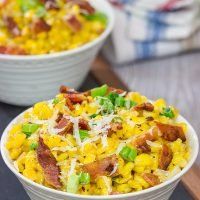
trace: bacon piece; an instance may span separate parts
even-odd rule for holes
[[[149,123],[149,121],[153,121],[155,119],[151,116],[147,116],[149,117],[146,117],[146,119]]]
[[[112,87],[109,87],[108,90],[109,93],[112,92],[119,94],[121,94],[125,92],[124,90]]]
[[[58,166],[55,158],[51,152],[47,145],[45,145],[43,140],[40,136],[39,139],[39,144],[37,150],[37,158],[39,163],[43,169],[44,173],[44,176],[47,183],[57,189],[61,188],[62,184],[61,184],[59,176],[60,176],[60,170]]]
[[[92,179],[93,180],[94,180],[99,176],[109,176],[113,170],[115,166],[117,163],[117,159],[116,155],[112,155],[112,156],[105,158],[101,160],[96,161],[85,165],[83,165],[83,171],[89,173]],[[115,173],[111,176],[115,176],[117,174]]]
[[[66,105],[72,112],[74,109],[74,107],[71,101],[66,94],[64,96],[66,100]]]
[[[92,14],[96,13],[95,12],[95,10],[88,1],[82,0],[67,0],[67,3],[71,3],[73,5],[78,5],[83,13]]]
[[[115,122],[111,123],[110,125],[110,128],[108,130],[108,134],[109,138],[114,132],[115,134],[118,130],[122,130],[123,128],[122,123],[118,122],[113,123]]]
[[[61,135],[72,134],[73,132],[73,124],[70,120],[63,117],[58,123],[55,128],[59,129],[63,129],[64,127],[64,130],[63,130],[57,134]]]
[[[51,28],[51,26],[46,23],[44,19],[38,19],[38,20],[32,23],[31,27],[32,31],[36,34],[38,34],[42,32],[48,32]]]
[[[154,110],[154,107],[151,103],[147,102],[148,103],[143,103],[134,107],[133,109],[137,111],[143,111],[143,110],[151,112]]]
[[[157,138],[158,137],[157,130],[156,128],[152,128],[154,129],[150,132],[148,132],[138,137],[133,141],[133,145],[139,150],[144,153],[147,153],[151,151],[151,149],[149,145],[148,146],[147,141],[155,141]]]
[[[148,183],[150,183],[148,184],[152,187],[156,185],[160,184],[160,180],[159,180],[158,176],[155,175],[151,173],[144,173],[142,176],[144,180]]]
[[[73,104],[81,103],[85,100],[87,99],[85,95],[83,93],[79,93],[76,91],[65,86],[61,86],[60,89],[60,93],[64,93],[64,97],[69,99],[72,103]]]
[[[171,149],[165,144],[164,144],[161,151],[159,161],[159,168],[163,170],[167,170],[168,167],[171,162],[171,161],[173,157]]]
[[[55,9],[59,9],[58,5],[56,1],[57,0],[40,0],[40,2],[44,4],[46,9],[48,10]]]
[[[109,195],[116,195],[123,194],[117,191],[111,191],[113,192],[109,193]]]
[[[66,96],[70,99],[73,104],[75,104],[80,103],[80,105],[83,101],[87,99],[83,94],[79,93],[69,93],[64,96]]]
[[[7,46],[0,46],[0,54],[16,55],[27,55],[27,54],[22,48],[14,46],[10,47],[12,46],[8,47],[10,46],[5,47]]]
[[[12,17],[8,16],[4,18],[4,22],[10,34],[15,37],[20,36],[21,32],[17,24]]]
[[[71,14],[68,14],[66,17],[66,21],[68,25],[73,32],[77,32],[81,30],[82,26],[81,22],[80,22],[76,16]]]
[[[59,90],[61,94],[62,93],[79,93],[76,91],[75,90],[63,85],[61,85]]]
[[[79,119],[79,128],[85,130],[90,130],[90,127],[87,120],[83,119]]]
[[[162,138],[163,138],[168,141],[172,141],[170,142],[176,141],[179,137],[183,142],[186,141],[186,138],[183,130],[182,127],[166,124],[160,123],[161,122],[156,122],[156,124],[162,134]]]
[[[67,119],[63,117],[56,123],[58,124],[54,127],[58,129],[63,129],[63,128],[65,129],[60,132],[59,131],[59,135],[61,135],[72,134],[73,132],[73,123],[69,120],[71,119]],[[79,119],[79,129],[86,130],[90,130],[90,128],[88,122],[84,119]]]

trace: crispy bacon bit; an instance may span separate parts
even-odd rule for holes
[[[56,121],[58,124],[63,117],[63,114],[59,112],[57,117]]]
[[[179,137],[182,141],[186,141],[186,138],[184,133],[182,127],[166,124],[160,123],[161,122],[156,122],[156,124],[162,134],[162,136],[165,140],[170,141],[172,142],[177,140]]]
[[[79,119],[79,128],[85,130],[90,130],[90,127],[87,120],[83,119]]]
[[[87,99],[83,94],[79,93],[69,93],[64,96],[66,96],[70,99],[73,104],[75,104],[80,103],[80,105],[83,101]]]
[[[114,92],[118,94],[121,94],[125,92],[124,90],[115,88],[113,87],[109,87],[108,90],[109,94],[110,92]]]
[[[71,111],[74,110],[74,107],[71,101],[66,94],[64,96],[66,100],[66,105]]]
[[[11,34],[15,37],[20,36],[21,32],[17,24],[14,20],[13,18],[8,16],[9,17],[5,17],[4,19],[4,22],[7,28],[10,33]]]
[[[61,135],[72,134],[73,132],[73,124],[70,120],[63,117],[58,123],[55,128],[59,129],[63,129],[64,127],[64,130],[63,130],[57,134]]]
[[[108,130],[108,136],[111,136],[114,132],[115,134],[118,130],[122,130],[123,129],[122,124],[123,123],[117,122],[113,123],[112,124],[111,122],[110,127]]]
[[[142,177],[143,177],[146,182],[149,183],[150,186],[152,187],[156,185],[160,184],[160,180],[159,180],[158,176],[155,175],[151,173],[144,173]]]
[[[153,121],[154,119],[154,118],[150,116],[145,118],[147,119],[145,120],[149,121]]]
[[[15,46],[14,48],[14,46],[10,47],[12,46],[8,47],[9,46],[5,47],[7,46],[0,46],[0,54],[16,55],[27,55],[27,54],[22,48],[18,47]]]
[[[45,145],[43,140],[40,136],[39,140],[39,144],[37,150],[37,158],[39,163],[43,169],[46,182],[52,186],[57,189],[61,188],[61,186],[62,186],[59,178],[60,174],[60,170],[58,166],[55,164],[57,163],[55,158],[52,154],[50,150],[47,145]]]
[[[51,28],[51,26],[46,23],[44,19],[38,19],[37,21],[33,22],[32,26],[31,27],[32,31],[36,34],[38,34],[42,32],[48,32]]]
[[[82,0],[67,0],[67,3],[69,3],[69,2],[73,5],[78,5],[83,13],[91,14],[95,13],[95,10],[88,1]]]
[[[82,93],[80,93],[65,86],[61,86],[60,89],[60,93],[63,93],[65,98],[68,98],[72,103],[73,104],[81,103],[85,100],[87,99],[85,95]]]
[[[151,132],[146,133],[138,137],[133,141],[133,145],[139,150],[144,153],[147,153],[151,151],[151,149],[149,145],[148,146],[147,141],[155,141],[157,138],[158,137],[157,130],[156,128],[153,128]]]
[[[103,175],[109,176],[111,172],[112,172],[114,168],[117,163],[117,159],[116,155],[115,155],[108,157],[101,160],[95,161],[95,162],[84,165],[83,166],[83,171],[89,173],[92,179],[93,180],[94,180],[99,176],[105,176]],[[115,173],[111,176],[115,176],[117,174]]]
[[[143,103],[134,107],[134,110],[139,111],[143,111],[143,110],[151,112],[154,110],[154,107],[151,103],[147,102],[148,103]]]
[[[60,91],[59,89],[60,93],[72,93],[70,92],[75,93],[76,93],[78,92],[74,90],[69,88],[69,87],[62,85],[60,87]]]
[[[53,9],[59,9],[58,5],[56,1],[57,0],[40,0],[40,2],[44,4],[46,9],[48,10]]]
[[[162,148],[161,153],[159,160],[159,168],[163,170],[167,170],[168,167],[171,162],[171,161],[173,157],[171,149],[166,145],[164,144]]]
[[[71,15],[67,15],[66,17],[66,21],[68,25],[73,32],[77,32],[81,30],[82,26],[81,22],[79,21],[75,15],[69,14]]]
[[[59,131],[59,135],[61,135],[72,134],[73,132],[73,123],[69,120],[71,119],[67,119],[63,117],[58,121],[57,120],[57,125],[54,127],[58,129],[63,129],[63,128],[65,129],[60,132]],[[79,128],[85,130],[90,130],[90,128],[88,122],[84,119],[79,119]]]

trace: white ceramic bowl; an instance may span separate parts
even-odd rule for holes
[[[17,123],[17,121],[21,117],[23,113],[16,117],[8,126],[5,130],[2,136],[1,141],[1,152],[3,159],[8,167],[16,176],[23,185],[31,200],[82,200],[80,199],[87,200],[106,200],[111,199],[120,200],[118,199],[125,200],[167,200],[170,196],[183,175],[189,170],[195,161],[197,157],[199,146],[198,139],[196,133],[192,127],[184,118],[180,116],[178,120],[186,123],[188,127],[188,131],[186,136],[189,142],[191,149],[191,156],[189,161],[185,168],[179,173],[173,177],[169,180],[157,186],[137,192],[125,194],[118,195],[104,196],[83,196],[55,190],[46,187],[33,182],[25,177],[16,170],[11,159],[9,157],[8,152],[5,147],[5,144],[7,140],[8,131],[10,130],[13,124]]]
[[[89,71],[92,62],[103,44],[105,40],[111,32],[113,28],[114,22],[114,14],[112,8],[109,3],[105,0],[90,0],[91,4],[98,10],[104,12],[108,17],[108,24],[106,30],[97,39],[82,46],[73,50],[65,51],[46,55],[26,56],[22,56],[4,55],[0,54],[0,101],[16,105],[31,105],[36,102],[49,99],[57,93],[57,89],[61,85],[66,85],[72,88],[78,88],[81,84]]]

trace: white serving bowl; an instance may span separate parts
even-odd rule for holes
[[[54,190],[38,184],[32,181],[25,177],[17,171],[13,164],[13,162],[10,158],[7,149],[5,148],[5,144],[7,140],[8,132],[11,128],[13,124],[17,123],[21,116],[22,118],[23,112],[13,120],[7,127],[3,133],[1,140],[1,153],[4,161],[8,167],[16,176],[22,184],[27,193],[32,200],[106,200],[111,199],[120,200],[118,199],[125,200],[168,200],[171,195],[173,191],[183,175],[189,170],[196,160],[199,148],[198,138],[196,133],[190,124],[184,118],[180,116],[177,121],[185,122],[188,127],[188,131],[186,136],[188,141],[191,148],[191,156],[189,161],[185,168],[179,173],[167,181],[161,184],[154,187],[137,192],[125,194],[106,196],[85,196]]]
[[[57,88],[63,84],[76,89],[80,86],[83,81],[88,73],[92,62],[103,44],[108,36],[111,32],[113,28],[114,22],[114,13],[112,8],[109,3],[105,0],[90,0],[91,4],[98,10],[103,12],[107,15],[108,19],[108,24],[105,31],[96,39],[80,47],[73,50],[65,51],[51,54],[41,55],[16,56],[10,55],[4,55],[0,54],[0,101],[16,105],[31,105],[36,102],[49,99],[57,93]]]

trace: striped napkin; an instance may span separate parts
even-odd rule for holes
[[[119,64],[129,62],[140,59],[146,59],[154,57],[170,55],[200,48],[200,0],[109,0],[112,4],[114,8],[116,16],[116,22],[113,33],[103,48],[103,52],[109,61]]]

